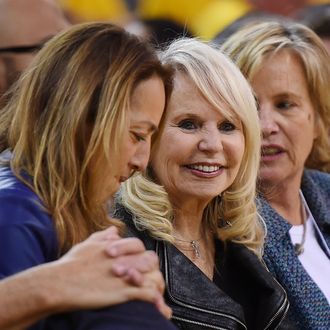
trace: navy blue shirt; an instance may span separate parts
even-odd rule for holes
[[[39,198],[30,188],[17,179],[9,167],[0,166],[0,279],[37,265],[55,260],[58,256],[58,246],[54,224],[49,214],[45,211]],[[161,315],[152,304],[139,301],[134,301],[93,311],[80,311],[53,316],[30,327],[31,330],[58,329],[64,330],[68,329],[83,330],[92,329],[99,330],[112,329],[117,330],[142,329],[175,330],[174,326]]]

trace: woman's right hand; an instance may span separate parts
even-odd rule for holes
[[[113,265],[112,270],[115,275],[123,277],[130,283],[143,287],[157,290],[160,294],[156,299],[155,303],[160,312],[167,318],[171,318],[172,312],[170,308],[164,303],[163,295],[165,288],[165,284],[163,276],[159,269],[159,261],[155,251],[146,251],[142,241],[136,238],[126,238],[115,241],[107,249],[109,255],[116,258]]]
[[[51,302],[56,308],[57,312],[77,309],[98,308],[122,303],[132,300],[142,300],[154,303],[162,314],[168,319],[171,315],[171,310],[165,303],[163,298],[164,286],[164,281],[159,268],[158,258],[154,252],[145,250],[143,243],[138,238],[120,238],[115,227],[111,227],[103,231],[95,233],[83,242],[76,245],[60,259],[48,265],[49,279],[53,286]]]

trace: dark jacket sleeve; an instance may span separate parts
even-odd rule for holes
[[[133,301],[122,304],[97,310],[81,311],[52,316],[46,320],[44,328],[46,330],[58,330],[56,329],[67,330],[71,329],[80,330],[144,330],[148,329],[163,330],[173,330],[177,329],[172,323],[164,318],[156,309],[152,304],[140,301]]]

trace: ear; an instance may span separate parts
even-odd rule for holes
[[[318,112],[314,110],[314,132],[313,137],[315,141],[319,136],[322,129],[322,121],[320,116]]]

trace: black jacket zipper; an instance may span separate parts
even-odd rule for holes
[[[278,316],[282,309],[285,309],[283,314],[279,321],[278,325],[273,329],[275,330],[278,328],[282,321],[286,316],[288,312],[290,304],[287,298],[287,294],[285,290],[275,277],[274,275],[273,277],[274,280],[283,291],[284,293],[284,300],[278,310],[270,320],[264,330],[265,330],[269,329],[271,325]],[[261,259],[261,262],[262,264],[270,274],[271,274],[268,268],[263,259]]]

